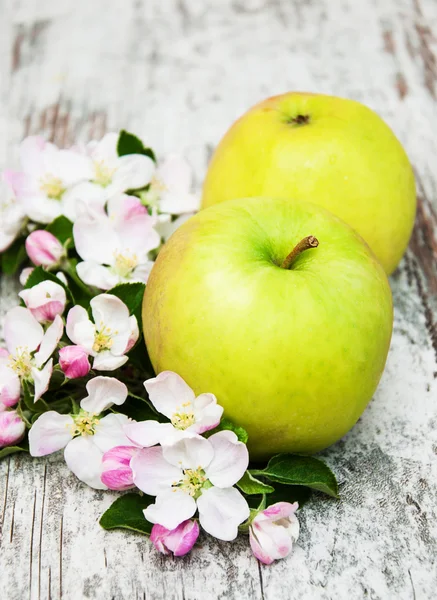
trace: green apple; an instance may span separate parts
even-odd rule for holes
[[[378,115],[365,106],[355,101],[328,96],[304,93],[289,93],[267,99],[251,109],[233,125],[220,142],[212,159],[204,185],[202,205],[206,207],[230,199],[261,196],[282,197],[313,202],[331,211],[357,230],[370,246],[389,275],[394,270],[407,246],[414,223],[416,204],[414,175],[405,151],[391,130]]]
[[[252,457],[261,458],[280,452],[314,453],[337,441],[354,425],[374,393],[384,368],[392,331],[392,306],[391,293],[385,272],[368,247],[354,230],[327,211],[313,204],[261,198],[230,201],[202,211],[181,226],[162,249],[150,275],[143,302],[143,324],[146,343],[155,372],[171,370],[183,377],[196,393],[213,392],[228,418],[247,429]]]

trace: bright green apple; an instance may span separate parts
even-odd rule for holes
[[[252,457],[266,457],[279,452],[313,453],[328,446],[343,436],[356,422],[374,393],[384,368],[392,331],[392,304],[390,288],[384,271],[368,247],[350,227],[320,207],[311,204],[261,198],[230,201],[200,212],[176,231],[158,256],[146,288],[143,306],[143,325],[147,347],[156,373],[170,369],[182,376],[196,393],[213,392],[229,418],[247,429]],[[303,245],[317,244],[310,236],[316,237],[320,245],[297,252]]]
[[[289,93],[268,99],[252,108],[235,123],[224,136],[214,153],[204,185],[202,206],[206,207],[229,199],[262,196],[290,198],[313,202],[331,211],[357,230],[370,246],[389,275],[394,270],[407,246],[414,223],[416,204],[415,184],[412,168],[402,146],[386,123],[372,110],[355,101],[329,96],[304,93]]]

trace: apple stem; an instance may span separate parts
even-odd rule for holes
[[[297,244],[284,260],[280,266],[285,269],[290,269],[296,258],[303,252],[311,248],[315,248],[320,244],[316,237],[311,235],[304,238]]]

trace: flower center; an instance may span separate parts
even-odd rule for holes
[[[172,415],[171,420],[172,425],[177,429],[184,430],[186,429],[195,423],[195,417],[194,413],[189,411],[189,407],[192,407],[191,402],[187,402],[182,405],[178,411]]]
[[[168,189],[165,183],[159,178],[155,175],[154,175],[151,180],[150,185],[150,189],[158,193],[166,191]]]
[[[32,359],[29,351],[27,347],[17,347],[15,356],[11,355],[9,357],[9,365],[12,370],[22,379],[29,379],[31,375]]]
[[[200,491],[204,484],[208,481],[204,471],[200,466],[196,469],[186,469],[183,471],[184,477],[178,482],[174,482],[172,486],[174,489],[178,488],[193,497],[197,499],[201,493]]]
[[[74,418],[74,423],[70,426],[73,437],[78,436],[94,435],[96,426],[99,422],[99,419],[96,415],[82,411]]]
[[[110,328],[102,324],[100,330],[96,332],[93,345],[93,351],[100,352],[104,350],[108,350],[112,347],[113,343],[112,334],[111,328]]]
[[[117,168],[111,168],[102,160],[94,160],[94,182],[102,186],[103,187],[107,187],[112,181],[113,176]]]
[[[129,254],[129,252],[123,254],[116,252],[115,255],[115,263],[113,269],[118,276],[126,278],[131,275],[132,271],[137,267],[139,262],[136,253]]]
[[[65,190],[62,183],[61,179],[50,174],[46,174],[40,178],[40,190],[46,194],[50,199],[60,200]]]

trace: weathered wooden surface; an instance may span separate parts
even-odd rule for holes
[[[131,533],[105,533],[96,522],[112,499],[112,494],[92,491],[71,476],[59,457],[33,461],[17,456],[0,464],[0,597],[10,600],[37,599],[237,599],[342,599],[425,600],[437,598],[437,238],[437,2],[431,0],[139,0],[0,0],[0,162],[7,165],[16,156],[15,144],[24,134],[40,132],[61,144],[100,136],[104,131],[125,127],[137,132],[161,152],[169,150],[185,151],[202,179],[211,150],[233,119],[262,97],[292,89],[333,93],[366,102],[389,122],[406,147],[417,172],[419,203],[417,225],[406,258],[391,280],[396,310],[393,342],[385,374],[375,398],[354,430],[340,443],[323,453],[342,481],[342,502],[316,498],[301,514],[302,533],[293,557],[264,568],[252,558],[245,539],[230,545],[205,539],[189,558],[175,560],[160,557],[145,539]],[[1,282],[1,312],[15,302],[13,282]]]

